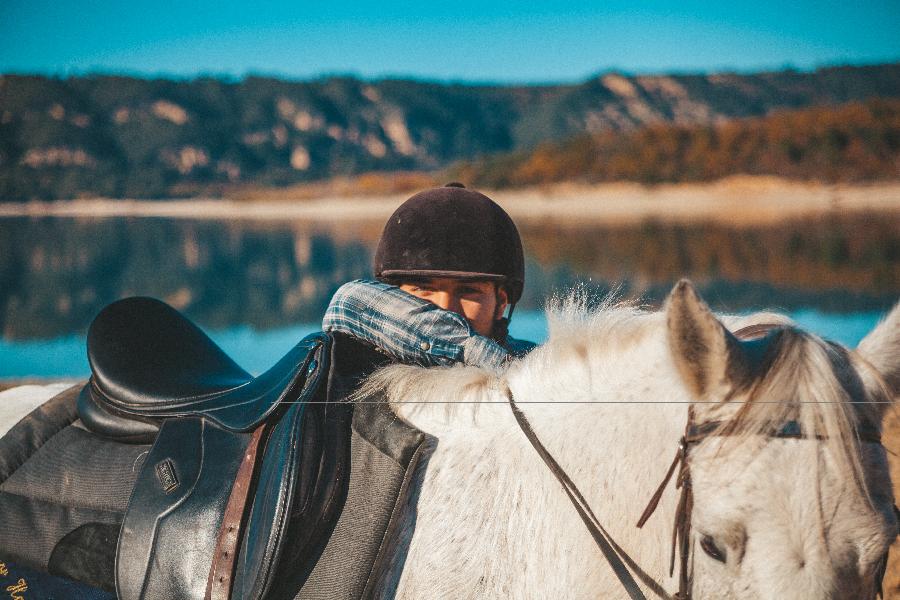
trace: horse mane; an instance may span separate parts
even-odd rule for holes
[[[494,398],[494,393],[502,386],[501,380],[510,370],[544,370],[562,360],[585,361],[591,348],[604,348],[614,341],[617,348],[635,344],[656,327],[664,325],[661,312],[650,311],[634,302],[620,302],[617,290],[601,298],[592,295],[582,286],[577,286],[567,294],[554,296],[547,304],[548,339],[524,358],[499,369],[462,365],[428,368],[416,365],[398,364],[389,365],[373,373],[354,394],[353,401],[365,401],[380,397],[396,405],[405,404],[404,398],[417,397],[416,404],[444,404],[448,418],[466,406],[474,406]],[[772,313],[758,313],[750,316],[727,316],[722,318],[730,328],[735,329],[757,323],[791,323],[786,317]]]
[[[739,447],[750,438],[765,435],[793,420],[806,437],[819,437],[849,476],[864,489],[859,453],[859,428],[879,426],[878,408],[872,401],[890,400],[886,387],[881,398],[867,398],[866,389],[854,369],[872,369],[852,352],[797,328],[788,317],[766,312],[742,316],[729,315],[717,317],[732,331],[751,325],[766,323],[774,325],[761,366],[748,381],[741,382],[730,396],[713,407],[704,406],[708,420],[722,420],[714,434],[722,434],[722,450]],[[358,401],[376,398],[386,399],[398,409],[413,397],[415,404],[402,406],[401,416],[413,416],[439,403],[447,420],[470,415],[472,426],[480,426],[481,405],[506,401],[506,381],[526,372],[529,380],[538,381],[546,377],[558,378],[558,364],[590,369],[589,357],[612,348],[621,351],[665,330],[665,311],[650,311],[632,302],[620,302],[614,293],[598,300],[579,287],[566,295],[553,298],[547,305],[548,340],[523,358],[497,370],[468,366],[438,367],[427,368],[400,364],[382,368],[367,379],[353,398]],[[548,402],[567,399],[565,392],[543,399]]]
[[[548,339],[525,357],[497,369],[475,366],[457,365],[446,367],[426,367],[402,364],[389,365],[373,373],[352,397],[356,401],[368,401],[375,398],[386,398],[394,406],[405,404],[404,398],[416,397],[415,406],[404,407],[404,413],[411,415],[426,409],[429,404],[441,404],[444,408],[443,414],[448,419],[459,417],[462,412],[470,413],[473,425],[478,423],[479,405],[499,400],[497,393],[506,389],[505,378],[513,372],[527,370],[552,370],[561,360],[586,362],[589,346],[601,346],[614,338],[619,348],[623,343],[637,341],[650,325],[647,318],[653,315],[631,303],[619,302],[615,292],[598,299],[592,296],[582,287],[577,287],[569,293],[552,298],[547,305]]]

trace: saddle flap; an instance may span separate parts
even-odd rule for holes
[[[116,561],[116,587],[118,597],[124,600],[151,599],[170,597],[203,598],[211,565],[217,535],[231,487],[250,436],[226,431],[199,417],[164,421],[154,445],[145,460],[132,493],[120,533]]]
[[[309,442],[316,446],[315,439],[307,440],[308,428],[303,427],[304,406],[293,406],[285,417],[275,427],[267,443],[255,494],[245,527],[231,597],[252,600],[262,598],[268,589],[285,540],[290,513],[300,511],[307,500],[308,490],[300,490],[298,472],[301,464],[300,449]],[[302,460],[316,460],[311,455]]]

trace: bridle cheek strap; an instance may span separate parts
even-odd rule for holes
[[[676,510],[671,542],[671,549],[669,571],[671,577],[674,573],[676,549],[678,547],[679,561],[679,591],[674,595],[675,600],[690,600],[691,579],[689,571],[690,543],[690,528],[693,503],[692,489],[687,462],[688,441],[682,436],[675,456],[663,480],[651,498],[637,523],[637,527],[641,528],[655,511],[664,492],[677,468],[676,489],[682,489]]]

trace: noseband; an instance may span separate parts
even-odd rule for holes
[[[728,436],[733,429],[726,427],[724,421],[711,421],[698,424],[693,423],[693,411],[689,408],[687,424],[674,458],[663,480],[650,499],[637,524],[640,529],[655,511],[670,480],[677,470],[676,487],[680,492],[674,520],[669,571],[670,578],[674,573],[676,550],[679,558],[679,589],[672,600],[691,600],[692,574],[689,567],[691,522],[693,495],[688,459],[690,448],[712,436]],[[649,588],[662,597],[669,596],[662,587],[639,568],[636,562],[616,543],[601,525],[576,485],[540,441],[527,419],[516,404],[511,389],[507,388],[507,397],[514,416],[522,431],[561,485],[617,577],[632,600],[646,600],[631,571]],[[818,435],[811,436],[804,433],[798,422],[789,421],[782,426],[768,433],[766,437],[778,439],[826,439]],[[760,324],[738,330],[735,335],[742,339],[751,339],[768,333],[776,325]],[[876,427],[866,424],[858,430],[858,439],[863,442],[882,444],[880,433]],[[876,597],[883,597],[882,584],[888,558],[886,553],[880,562],[876,576],[878,583]],[[894,506],[895,513],[900,520],[900,510]]]

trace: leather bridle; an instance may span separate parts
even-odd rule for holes
[[[679,591],[674,595],[674,600],[691,600],[691,574],[689,569],[691,517],[693,505],[693,493],[688,458],[689,449],[711,436],[725,436],[730,435],[723,421],[711,421],[698,425],[692,424],[692,411],[689,411],[688,425],[682,438],[675,456],[663,480],[653,495],[637,523],[637,527],[641,528],[657,508],[659,501],[673,474],[677,469],[676,486],[681,492],[677,506],[673,525],[672,548],[669,572],[671,576],[674,572],[676,549],[679,559]],[[809,439],[824,440],[823,436],[805,434],[797,421],[789,421],[781,427],[768,433],[766,437],[778,439]],[[882,444],[880,433],[876,428],[863,426],[858,431],[858,439],[862,442]],[[887,555],[884,556],[879,575],[879,588],[886,564]],[[882,595],[880,588],[876,595]]]
[[[689,566],[691,552],[690,537],[693,494],[688,458],[689,449],[711,436],[730,435],[731,430],[723,421],[711,421],[698,424],[693,423],[693,412],[689,407],[687,423],[676,454],[661,483],[651,497],[637,524],[640,529],[655,511],[670,480],[677,470],[676,487],[680,492],[674,520],[669,575],[674,575],[676,550],[679,558],[679,588],[672,600],[691,600],[692,575]],[[602,526],[578,488],[564,470],[541,442],[528,421],[515,402],[512,391],[507,386],[507,398],[515,419],[527,438],[561,485],[617,577],[632,600],[647,600],[634,578],[639,578],[647,587],[660,596],[669,597],[663,587],[640,569],[636,562],[617,544]],[[825,439],[821,436],[805,434],[797,421],[790,421],[768,433],[768,437],[779,439]],[[744,328],[734,334],[746,340],[765,334],[775,325],[763,324]],[[881,435],[876,427],[863,425],[857,432],[859,441],[881,444]],[[886,552],[878,567],[876,597],[883,597],[882,584],[888,557]],[[894,506],[895,513],[900,520],[900,510]]]

